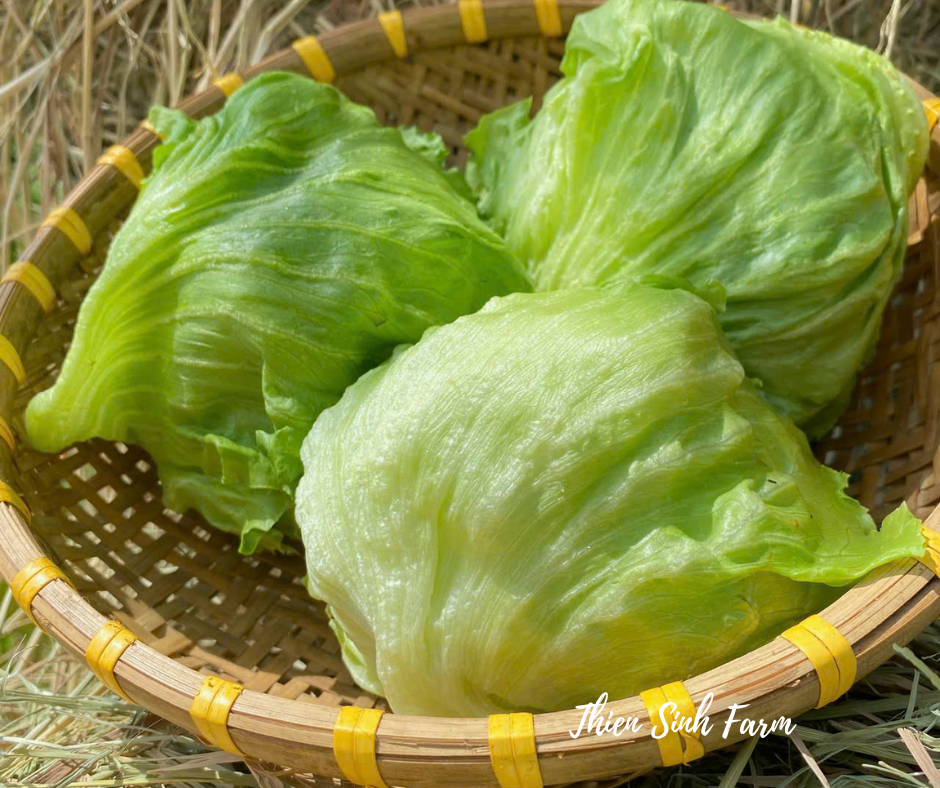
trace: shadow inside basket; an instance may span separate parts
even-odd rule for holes
[[[22,444],[15,457],[19,485],[33,513],[32,530],[55,563],[64,569],[84,597],[103,614],[121,621],[143,642],[197,671],[219,675],[256,691],[328,705],[385,706],[383,701],[357,687],[346,669],[322,604],[310,598],[301,582],[305,569],[301,544],[294,555],[239,555],[237,538],[210,527],[196,512],[178,513],[163,507],[155,464],[140,447],[93,439],[56,454],[41,454]],[[832,433],[813,447],[819,459],[851,475],[848,492],[870,509],[877,522],[904,501],[918,517],[925,518],[940,499],[940,466],[936,470],[940,405],[940,315],[938,223],[930,218],[940,209],[940,183],[930,175],[919,182],[910,204],[910,237],[904,272],[886,311],[877,353],[859,376],[852,403]],[[68,349],[80,303],[103,263],[107,247],[121,221],[118,217],[60,289],[58,306],[42,321],[24,356],[27,377],[14,402],[14,428],[24,437],[22,414],[32,395],[52,385]]]

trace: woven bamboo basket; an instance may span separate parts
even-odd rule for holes
[[[110,238],[132,204],[158,138],[145,123],[102,159],[50,217],[0,284],[0,476],[0,572],[45,631],[89,661],[107,684],[130,700],[230,751],[303,774],[381,785],[526,788],[640,773],[668,762],[650,733],[647,706],[638,696],[610,703],[612,715],[640,717],[641,733],[570,736],[581,720],[581,709],[514,718],[533,725],[509,744],[490,736],[491,719],[440,719],[371,713],[362,716],[359,762],[350,764],[349,707],[385,710],[384,701],[357,688],[346,670],[322,608],[298,582],[305,572],[302,558],[270,555],[240,556],[236,540],[209,527],[194,513],[175,513],[163,507],[156,469],[146,453],[134,446],[92,439],[57,455],[38,454],[22,442],[22,411],[32,395],[52,384],[66,352],[79,305],[102,264]],[[530,94],[539,99],[558,77],[564,34],[577,14],[598,4],[596,0],[503,0],[481,6],[478,0],[390,14],[306,39],[184,101],[180,107],[195,117],[215,112],[238,85],[269,69],[290,70],[331,82],[390,124],[414,124],[440,133],[463,165],[462,135],[485,113]],[[852,474],[850,491],[879,518],[903,501],[933,529],[940,530],[940,434],[940,241],[934,213],[940,204],[940,128],[934,128],[928,169],[912,197],[909,248],[904,275],[886,312],[877,356],[861,375],[853,403],[833,433],[816,447],[820,458]],[[880,568],[820,614],[850,643],[862,678],[940,614],[940,581],[925,564],[908,559]],[[696,706],[711,692],[713,732],[702,738],[704,752],[741,740],[736,728],[726,740],[720,736],[730,704],[747,704],[750,719],[792,717],[818,705],[822,685],[811,660],[792,643],[779,637],[761,649],[682,683]]]

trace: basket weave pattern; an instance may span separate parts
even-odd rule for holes
[[[57,455],[38,454],[19,441],[14,457],[0,446],[0,475],[22,493],[32,512],[31,538],[21,517],[0,505],[0,571],[7,579],[40,551],[56,561],[95,610],[126,625],[147,648],[132,647],[116,672],[130,695],[155,712],[182,724],[201,675],[219,675],[263,696],[246,693],[234,708],[230,724],[236,744],[251,755],[331,777],[339,776],[328,739],[333,717],[313,709],[346,705],[385,708],[383,701],[354,686],[322,609],[298,582],[305,572],[302,556],[239,555],[236,540],[207,526],[196,513],[175,513],[163,506],[154,462],[138,447],[92,439]],[[940,396],[940,239],[933,215],[940,204],[940,187],[930,175],[920,180],[911,203],[910,245],[904,275],[887,310],[877,356],[861,374],[852,404],[833,434],[816,447],[820,458],[851,474],[850,490],[879,519],[903,500],[925,520],[940,500],[940,458],[937,451]],[[464,46],[456,7],[425,9],[404,17],[410,57],[398,61],[376,21],[361,23],[321,38],[337,72],[336,85],[354,100],[373,107],[381,121],[438,131],[452,148],[454,163],[465,164],[462,136],[485,113],[532,94],[537,108],[545,91],[558,79],[563,41],[540,36],[531,5],[521,0],[487,5],[488,43]],[[13,283],[0,284],[0,331],[20,350],[27,376],[22,387],[0,367],[0,412],[23,437],[22,412],[32,395],[51,385],[65,356],[79,307],[137,191],[116,171],[98,168],[68,198],[96,236],[91,254],[81,258],[56,230],[41,232],[26,254],[55,284],[60,300],[47,317],[24,289]],[[923,566],[907,560],[881,569],[824,613],[855,646],[861,677],[891,654],[891,642],[906,642],[940,611],[939,583]],[[422,720],[386,715],[378,734],[379,765],[389,783],[415,785],[497,785],[488,763],[486,720]],[[814,705],[819,683],[797,651],[779,639],[761,650],[686,683],[697,703],[709,688],[716,692],[715,709],[732,702],[752,702],[752,715],[791,715]],[[571,740],[580,711],[537,716],[536,733],[544,781],[556,783],[641,771],[659,764],[656,744],[648,736]],[[80,653],[102,620],[59,583],[44,591],[34,607],[40,621],[62,641]],[[225,95],[213,88],[184,102],[184,109],[199,117],[220,107]],[[147,171],[156,137],[141,128],[125,141]],[[289,49],[246,71],[244,79],[274,67],[306,72]],[[614,714],[643,716],[643,705],[634,697],[614,706]],[[576,13],[595,3],[561,3],[565,31]],[[708,749],[734,741],[705,741]],[[300,702],[277,706],[275,698]]]

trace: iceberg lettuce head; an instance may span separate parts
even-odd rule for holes
[[[305,541],[309,591],[326,602],[350,672],[361,686],[387,697],[394,712],[451,716],[562,709],[593,701],[604,691],[617,698],[693,675],[764,643],[837,597],[845,587],[885,561],[924,552],[918,521],[902,506],[877,529],[864,508],[843,493],[848,477],[814,461],[804,434],[762,399],[721,336],[714,308],[689,291],[622,282],[608,288],[586,288],[494,298],[479,312],[426,332],[421,340],[361,377],[314,425],[302,447],[305,472],[298,487],[296,514]]]
[[[860,46],[784,22],[743,22],[710,5],[674,0],[613,0],[575,19],[561,67],[565,77],[547,93],[540,111],[530,120],[531,99],[486,115],[466,139],[475,156],[467,171],[481,210],[506,237],[511,249],[528,266],[539,290],[601,284],[621,276],[652,273],[685,278],[698,287],[713,279],[724,285],[729,299],[720,323],[748,374],[761,380],[765,397],[814,437],[826,431],[848,403],[856,372],[874,350],[883,310],[902,268],[908,232],[907,202],[927,156],[927,124],[920,100],[886,59]]]
[[[429,136],[381,127],[371,110],[351,103],[335,89],[297,75],[268,72],[238,90],[219,113],[196,122],[177,111],[155,108],[150,120],[168,139],[154,151],[154,168],[130,214],[111,244],[104,268],[82,303],[72,344],[54,386],[31,400],[25,418],[30,442],[40,450],[53,451],[93,436],[141,444],[155,458],[168,507],[198,510],[214,525],[241,535],[241,550],[279,546],[284,533],[297,534],[291,513],[294,487],[302,472],[299,447],[318,413],[333,403],[360,374],[386,359],[398,343],[416,341],[428,327],[477,310],[492,296],[531,288],[500,238],[479,220],[472,202],[457,190],[459,173],[441,168],[443,146]]]

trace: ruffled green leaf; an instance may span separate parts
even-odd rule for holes
[[[478,219],[473,205],[456,192],[437,160],[410,150],[397,130],[380,127],[371,111],[347,100],[335,89],[296,75],[269,72],[238,90],[218,114],[196,122],[173,110],[155,108],[150,119],[168,138],[154,153],[154,168],[125,224],[115,236],[104,269],[82,304],[71,348],[55,385],[32,400],[25,415],[29,439],[36,448],[50,452],[93,436],[142,444],[156,460],[168,507],[200,510],[213,525],[242,535],[241,550],[278,546],[284,534],[297,535],[289,512],[301,470],[300,444],[319,412],[337,401],[346,387],[363,372],[386,359],[398,343],[416,341],[427,328],[476,310],[492,296],[530,288],[502,241]]]
[[[885,58],[852,43],[790,26],[786,21],[743,22],[712,6],[673,0],[614,0],[577,17],[566,43],[562,81],[549,91],[533,121],[529,99],[486,116],[466,139],[474,154],[467,177],[478,196],[479,206],[531,272],[539,290],[589,285],[650,272],[685,278],[696,285],[714,279],[726,287],[728,303],[720,322],[748,374],[763,380],[765,397],[815,436],[827,431],[847,404],[856,372],[874,350],[883,310],[902,268],[908,232],[907,200],[923,168],[927,149],[926,119],[919,98]]]
[[[326,601],[352,675],[365,687],[385,695],[396,713],[473,716],[503,711],[552,711],[593,701],[604,691],[617,698],[703,671],[754,648],[833,600],[851,583],[886,561],[924,552],[918,521],[903,507],[886,520],[880,533],[862,506],[844,494],[847,477],[815,462],[804,434],[762,400],[723,340],[713,308],[687,291],[631,284],[494,298],[479,312],[432,331],[351,386],[338,404],[323,412],[305,440],[296,514],[305,542],[310,593]]]

